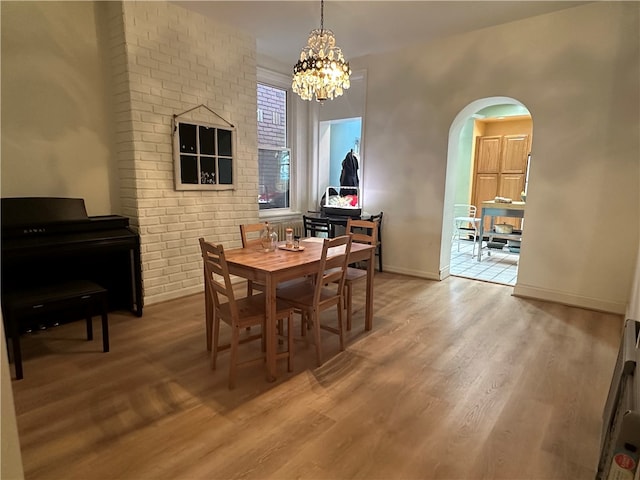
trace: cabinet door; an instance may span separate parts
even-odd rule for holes
[[[498,173],[500,169],[501,136],[488,136],[484,137],[478,137],[476,145],[476,152],[475,156],[476,162],[476,173]]]
[[[525,173],[520,174],[501,174],[499,185],[499,196],[511,198],[515,201],[520,201],[520,195],[524,187],[525,177]],[[517,229],[521,229],[521,219],[518,218],[496,217],[496,223],[507,223],[512,225]]]
[[[481,216],[482,202],[484,201],[493,200],[497,194],[498,190],[498,174],[492,173],[494,174],[478,174],[475,176],[474,191],[473,203],[477,208],[477,216]]]
[[[527,157],[529,150],[529,135],[523,134],[517,135],[505,135],[503,138],[501,154],[501,165],[500,172],[504,174],[509,173],[526,173],[527,161]],[[520,190],[517,197],[510,197],[515,199],[519,199]]]

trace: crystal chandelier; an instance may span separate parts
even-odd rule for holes
[[[331,30],[324,29],[323,18],[324,0],[321,0],[321,22],[320,29],[315,29],[310,32],[307,44],[301,51],[300,60],[294,65],[292,88],[303,100],[311,100],[315,94],[316,101],[321,102],[342,95],[344,90],[350,87],[349,77],[351,73],[349,63],[345,61],[341,49],[336,46],[335,36]]]

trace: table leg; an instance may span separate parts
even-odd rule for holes
[[[485,215],[484,208],[481,213],[480,222],[478,241],[478,246],[477,261],[481,263],[482,249],[482,245],[484,233],[484,217]]]
[[[277,282],[272,279],[271,275],[267,275],[265,283],[266,299],[265,311],[266,319],[265,331],[266,339],[266,353],[267,375],[267,381],[274,381],[276,378],[276,351],[277,347],[276,322],[276,290]]]

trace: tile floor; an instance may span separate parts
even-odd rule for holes
[[[476,257],[472,257],[472,252],[473,242],[469,240],[460,240],[460,251],[458,251],[458,243],[456,238],[452,242],[450,268],[450,275],[509,285],[515,285],[517,276],[519,254],[508,252],[505,248],[503,251],[495,250],[490,250],[491,254],[487,255],[488,248],[483,249],[482,261],[478,262]]]

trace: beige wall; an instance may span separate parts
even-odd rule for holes
[[[119,203],[117,174],[114,169],[110,138],[111,125],[105,85],[106,73],[101,62],[104,53],[93,2],[76,2],[62,7],[56,2],[13,2],[1,1],[0,5],[1,29],[1,94],[2,102],[1,125],[1,193],[3,197],[18,196],[55,196],[84,198],[89,215],[119,213]]]
[[[527,203],[526,231],[523,242],[516,293],[576,305],[624,313],[629,298],[638,244],[640,211],[639,82],[640,73],[639,4],[630,2],[599,2],[459,36],[399,52],[352,60],[352,68],[366,68],[368,79],[365,135],[367,174],[364,180],[368,209],[385,211],[385,267],[391,271],[439,279],[449,129],[457,114],[475,100],[498,95],[517,99],[531,111],[533,120],[533,159]]]
[[[631,290],[629,305],[627,309],[625,318],[628,318],[640,321],[640,244],[639,246],[636,259],[636,263],[634,279]]]

